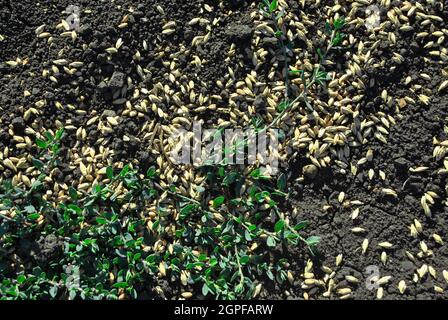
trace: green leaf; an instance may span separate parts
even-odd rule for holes
[[[260,172],[261,172],[260,168],[258,168],[254,169],[252,172],[251,170],[250,176],[254,178],[256,178],[260,177]]]
[[[317,54],[318,54],[321,60],[325,59],[324,58],[324,56],[321,49],[319,47],[317,50]]]
[[[210,267],[213,267],[217,265],[218,264],[218,260],[215,258],[211,258],[209,262]]]
[[[55,298],[57,294],[58,290],[58,286],[56,285],[54,285],[51,289],[50,287],[49,293],[52,298]]]
[[[147,171],[146,174],[147,178],[151,178],[155,177],[156,171],[154,167],[150,167]]]
[[[66,206],[68,207],[67,208],[73,211],[78,214],[80,214],[82,211],[83,210],[74,204],[70,204]]]
[[[205,264],[201,262],[197,262],[193,263],[189,263],[186,265],[186,269],[189,270],[190,270],[197,267],[203,267]]]
[[[102,225],[107,224],[107,220],[105,218],[101,217],[97,217],[96,220],[96,222],[100,225]]]
[[[284,34],[283,33],[281,30],[277,30],[277,32],[276,30],[274,34],[275,36],[275,37],[279,38],[280,37]]]
[[[24,275],[20,275],[17,277],[17,281],[19,284],[23,284],[26,280],[26,276]]]
[[[319,71],[318,70],[317,75],[316,77],[319,79],[326,80],[328,80],[328,73],[323,71]]]
[[[268,247],[274,247],[276,246],[276,242],[274,238],[272,236],[268,236],[268,237],[266,241]]]
[[[241,283],[239,283],[235,288],[235,292],[237,295],[241,295],[244,291],[244,285]]]
[[[207,284],[205,282],[202,287],[202,295],[207,296],[207,295],[210,290]]]
[[[153,254],[151,255],[150,255],[147,257],[146,257],[145,261],[150,264],[154,264],[156,262],[157,258],[157,256]]]
[[[38,169],[42,169],[44,167],[44,163],[40,160],[35,158],[32,158],[32,162],[34,167]]]
[[[78,195],[77,191],[73,187],[69,187],[68,191],[69,193],[70,198],[74,201],[77,201],[78,199]]]
[[[338,31],[335,36],[333,40],[332,45],[335,46],[339,45],[342,41],[342,40],[345,35],[342,33],[341,33]]]
[[[251,122],[253,126],[254,126],[256,130],[257,129],[261,128],[264,123],[264,121],[262,117],[261,116],[257,114],[256,116],[255,114],[255,116],[251,118]]]
[[[54,140],[54,136],[48,131],[46,131],[45,133],[44,131],[44,135],[50,143],[51,142]]]
[[[335,20],[333,25],[335,30],[339,30],[343,28],[345,24],[345,22],[344,18],[340,18]]]
[[[329,34],[331,34],[332,31],[330,23],[327,21],[325,24],[325,31]]]
[[[40,216],[40,214],[38,213],[35,213],[27,215],[27,219],[34,221],[38,219]]]
[[[42,149],[46,149],[48,145],[46,141],[40,139],[36,139],[36,143],[38,147]]]
[[[246,255],[240,258],[240,263],[241,265],[245,265],[249,262],[250,258],[250,257]]]
[[[225,201],[225,197],[224,196],[220,196],[216,198],[213,201],[213,206],[214,208],[218,208]]]
[[[120,177],[124,177],[129,171],[130,170],[130,166],[129,165],[125,165],[121,171],[119,175]]]
[[[292,75],[300,75],[303,71],[304,70],[300,70],[292,69],[293,70],[289,70],[289,74]]]
[[[295,240],[299,237],[298,235],[294,233],[289,231],[285,231],[285,238],[289,240]]]
[[[270,197],[270,193],[267,191],[261,191],[263,192],[256,193],[255,196],[256,200],[261,203],[262,202],[264,202],[267,197]]]
[[[329,74],[323,71],[318,71],[315,77],[316,81],[317,82],[322,85],[323,85],[325,81],[329,80],[330,79]]]
[[[320,241],[320,237],[316,236],[311,236],[309,237],[305,240],[308,246],[312,247],[313,246],[317,245]]]
[[[218,168],[218,173],[219,177],[223,178],[225,175],[225,168],[222,166]]]
[[[51,150],[54,154],[58,154],[60,149],[60,146],[58,144],[54,144],[51,149]]]
[[[271,4],[270,2],[269,10],[271,13],[275,11],[277,9],[278,5],[278,1],[276,0],[272,0]]]
[[[278,221],[277,222],[274,227],[274,231],[278,233],[279,232],[284,229],[285,225],[285,221],[283,219]]]
[[[133,256],[133,260],[135,261],[139,261],[141,259],[142,253],[139,252],[137,253]]]
[[[289,107],[289,103],[287,101],[283,100],[284,101],[281,101],[279,105],[277,107],[278,111],[281,112],[282,112]]]
[[[299,231],[307,227],[309,223],[308,221],[301,221],[303,222],[299,222],[294,228],[295,231]]]
[[[283,172],[282,175],[281,173],[277,180],[277,188],[282,191],[286,189],[286,176]]]
[[[62,137],[65,129],[63,128],[60,129],[56,132],[55,137],[56,140],[60,140]]]
[[[43,184],[42,183],[40,180],[35,180],[31,185],[30,189],[34,191],[35,190],[37,190],[41,188]]]
[[[114,284],[113,287],[116,288],[125,288],[129,285],[128,284],[127,282],[118,282]]]
[[[189,204],[187,205],[181,209],[179,214],[181,219],[185,219],[188,216],[195,210],[196,210],[197,206],[196,204]]]
[[[222,185],[228,186],[234,182],[238,176],[239,174],[237,172],[233,171],[231,172],[225,176],[222,183],[224,184]]]
[[[270,4],[268,0],[262,0],[262,4],[261,2],[259,5],[260,10],[264,11],[266,13],[267,10],[268,12]]]
[[[112,167],[108,166],[106,169],[106,175],[108,179],[112,180],[114,177],[114,173]]]

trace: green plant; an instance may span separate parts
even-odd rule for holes
[[[279,213],[278,204],[280,200],[286,198],[284,177],[280,176],[276,185],[270,185],[266,182],[272,179],[261,175],[260,169],[256,169],[246,174],[238,170],[226,171],[225,166],[210,166],[202,168],[207,176],[207,185],[213,195],[208,203],[202,203],[192,199],[181,197],[180,218],[180,229],[177,234],[189,247],[198,248],[199,256],[190,255],[188,264],[184,265],[191,274],[194,281],[202,282],[202,292],[206,294],[210,293],[219,298],[229,299],[253,297],[257,279],[264,276],[282,282],[286,280],[286,272],[281,262],[272,264],[266,261],[266,251],[283,244],[290,245],[297,245],[299,241],[313,248],[316,243],[317,237],[304,238],[298,233],[307,226],[307,222],[300,223],[293,227]],[[271,221],[272,214],[278,215],[277,221]]]
[[[64,129],[60,129],[54,135],[48,131],[43,134],[46,139],[36,139],[36,144],[42,151],[32,160],[33,166],[41,172],[34,181],[29,186],[28,190],[14,186],[11,181],[6,181],[2,188],[3,192],[0,196],[0,211],[9,210],[13,210],[14,218],[13,219],[2,214],[1,217],[6,220],[28,225],[31,231],[36,225],[36,220],[43,214],[52,209],[48,202],[43,199],[41,192],[43,189],[45,179],[53,167],[57,165],[58,161],[58,157],[60,150],[60,141],[64,133]],[[21,204],[19,208],[13,205],[18,202]],[[18,234],[19,238],[23,234]]]
[[[250,297],[255,289],[254,278],[265,274],[273,280],[284,281],[286,277],[283,259],[273,264],[266,263],[262,255],[250,250],[251,243],[264,242],[267,247],[275,247],[279,244],[296,245],[302,241],[312,252],[320,239],[316,235],[305,239],[298,233],[308,225],[306,221],[293,226],[280,213],[277,198],[285,198],[285,177],[281,175],[277,182],[277,188],[272,186],[271,177],[262,176],[259,167],[247,172],[235,170],[227,171],[226,155],[233,156],[240,147],[246,146],[251,136],[235,141],[231,149],[225,149],[224,159],[219,166],[206,166],[209,187],[216,193],[210,211],[205,210],[201,204],[196,201],[186,201],[182,210],[190,214],[202,215],[201,221],[205,223],[211,221],[216,212],[221,216],[222,223],[215,226],[213,230],[203,228],[193,245],[197,245],[202,241],[211,245],[220,244],[213,250],[212,258],[204,256],[204,261],[197,261],[201,267],[207,267],[205,275],[199,276],[204,282],[203,293],[211,292],[220,298]],[[251,120],[258,134],[273,128],[296,103],[303,101],[309,110],[314,111],[307,98],[309,89],[314,85],[323,85],[329,78],[323,67],[328,53],[342,41],[343,35],[340,31],[346,23],[341,19],[335,20],[332,27],[328,22],[326,27],[329,32],[330,39],[325,50],[318,50],[319,62],[309,76],[304,70],[289,70],[288,57],[287,53],[290,45],[280,24],[280,20],[285,10],[278,12],[278,1],[261,0],[260,8],[262,13],[271,20],[275,28],[275,35],[284,58],[285,92],[283,101],[278,106],[279,113],[269,125],[263,125],[263,120],[258,117]],[[290,87],[289,76],[301,75],[304,90],[294,99],[289,98]],[[266,224],[266,217],[272,216],[273,212],[276,220],[271,227]],[[219,273],[218,280],[213,278],[214,271]],[[235,208],[244,208],[242,213]],[[230,259],[233,250],[235,259]],[[212,263],[207,265],[208,258]],[[206,240],[200,240],[203,235]],[[217,261],[221,261],[221,265],[218,265]],[[194,226],[190,225],[192,231]]]
[[[304,102],[309,111],[313,112],[314,110],[308,100],[308,91],[314,84],[323,85],[329,78],[328,73],[324,70],[324,66],[328,53],[337,46],[341,44],[344,35],[341,31],[345,25],[345,19],[337,19],[331,24],[327,22],[324,30],[328,33],[330,38],[327,46],[323,51],[319,48],[317,52],[319,59],[310,75],[304,70],[290,70],[288,52],[292,45],[285,35],[286,33],[280,24],[280,20],[286,12],[284,10],[278,11],[278,4],[277,0],[261,0],[260,9],[263,15],[270,20],[274,27],[274,34],[278,40],[279,47],[283,55],[284,64],[285,86],[286,87],[283,101],[278,106],[279,115],[268,125],[261,130],[267,130],[274,127],[293,106],[300,101]],[[290,85],[289,76],[300,76],[303,84],[303,90],[298,96],[293,99],[289,99]]]
[[[168,272],[183,283],[188,282],[201,286],[203,294],[225,299],[251,298],[256,287],[256,279],[266,275],[273,280],[283,282],[286,278],[285,262],[268,263],[265,256],[266,248],[273,248],[281,244],[296,244],[300,241],[312,247],[315,238],[304,239],[299,233],[308,223],[304,222],[292,227],[280,216],[277,201],[286,197],[284,176],[280,176],[275,184],[267,184],[271,179],[262,175],[258,168],[246,174],[238,170],[226,171],[224,166],[212,166],[204,168],[210,188],[209,196],[200,201],[183,196],[173,186],[168,189],[162,188],[158,182],[158,171],[151,167],[143,176],[129,166],[125,166],[116,174],[112,168],[107,168],[106,173],[109,182],[105,185],[95,185],[89,194],[72,189],[68,190],[71,200],[56,207],[38,190],[45,190],[47,172],[58,164],[59,142],[62,137],[62,131],[53,136],[48,135],[48,140],[37,142],[42,151],[33,162],[37,170],[41,170],[39,187],[33,185],[27,190],[7,184],[1,188],[0,196],[1,210],[17,213],[13,215],[2,215],[0,241],[5,252],[18,247],[23,239],[35,240],[52,235],[61,242],[61,253],[46,264],[42,262],[14,269],[9,266],[11,262],[21,264],[9,255],[4,255],[0,261],[2,272],[0,290],[3,298],[30,299],[46,298],[116,299],[121,295],[138,298],[138,287],[155,286],[160,276]],[[145,208],[165,192],[178,199],[179,218],[169,220],[170,208],[161,202],[157,207],[157,218],[151,221],[149,228],[143,213]],[[161,242],[170,243],[165,250],[144,250]],[[73,283],[66,267],[76,270],[79,277],[78,282]],[[275,221],[266,220],[273,212],[280,218]],[[116,188],[121,185],[125,187],[121,192]],[[37,206],[31,211],[30,202]],[[132,208],[131,203],[141,204]]]
[[[325,30],[329,37],[327,46],[323,51],[318,47],[317,54],[319,58],[318,63],[314,66],[313,70],[310,74],[304,70],[290,69],[288,53],[292,46],[285,35],[286,33],[280,23],[281,18],[285,15],[285,10],[279,10],[278,1],[261,0],[259,8],[264,17],[268,18],[274,26],[274,33],[283,56],[284,64],[283,70],[285,87],[284,98],[277,106],[278,114],[271,122],[267,124],[258,116],[252,119],[252,124],[255,129],[254,133],[259,133],[266,132],[275,127],[284,116],[288,112],[299,102],[303,102],[307,108],[309,112],[314,112],[314,108],[310,103],[308,99],[308,91],[315,85],[324,86],[326,81],[330,79],[328,72],[325,71],[324,66],[329,52],[341,44],[345,34],[341,32],[345,25],[345,21],[343,18],[335,19],[332,25],[327,21],[325,25]],[[302,92],[293,99],[290,98],[290,76],[300,76],[302,82],[303,88]],[[246,146],[249,140],[255,136],[252,135],[236,142],[230,150],[226,150],[227,154],[235,154],[237,149],[242,145]],[[225,164],[225,157],[221,164]]]
[[[141,177],[127,165],[116,176],[111,168],[107,168],[107,175],[110,181],[106,186],[95,185],[90,193],[80,192],[71,187],[68,192],[71,198],[70,202],[55,205],[43,195],[48,186],[48,175],[52,168],[58,165],[59,143],[63,135],[63,129],[53,135],[45,133],[46,140],[37,139],[36,143],[42,151],[33,160],[34,167],[41,172],[35,181],[27,188],[12,186],[11,182],[6,182],[0,189],[0,211],[4,212],[0,218],[0,242],[5,253],[10,253],[22,246],[24,242],[35,243],[40,239],[47,239],[52,236],[59,252],[49,261],[35,261],[31,263],[24,261],[16,261],[14,255],[4,254],[0,259],[0,292],[3,299],[35,299],[49,297],[56,298],[115,299],[123,292],[130,297],[137,297],[135,286],[151,281],[142,259],[143,231],[145,223],[138,210],[131,210],[124,220],[118,213],[126,213],[126,205],[135,199],[143,204],[154,197],[157,192],[151,187],[154,171],[150,168],[145,177]],[[74,283],[66,269],[75,270],[79,277]],[[124,193],[116,189],[119,185],[126,187]],[[111,272],[117,278],[109,282]],[[45,273],[41,267],[45,263]],[[10,264],[19,265],[14,268]]]

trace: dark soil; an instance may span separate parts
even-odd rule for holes
[[[335,256],[342,254],[344,261],[338,272],[339,288],[350,286],[344,279],[344,275],[352,275],[363,280],[355,288],[355,297],[361,299],[374,299],[377,290],[369,290],[364,286],[369,275],[368,266],[378,266],[381,276],[392,275],[395,283],[404,279],[410,285],[403,296],[398,291],[397,285],[387,287],[387,299],[447,299],[447,294],[431,295],[428,291],[441,282],[428,275],[423,283],[413,284],[412,281],[415,270],[425,263],[434,267],[439,275],[448,265],[448,249],[446,244],[442,245],[436,244],[432,238],[432,234],[447,234],[447,206],[439,205],[432,207],[432,217],[425,217],[421,208],[420,199],[425,190],[432,190],[439,194],[441,198],[446,198],[446,175],[437,173],[441,163],[432,156],[434,146],[432,142],[434,136],[445,140],[444,129],[448,115],[448,102],[446,94],[437,94],[429,107],[422,104],[407,107],[403,110],[401,120],[392,128],[386,145],[379,142],[373,142],[365,148],[355,151],[354,160],[369,149],[373,150],[373,161],[362,165],[356,177],[340,174],[337,166],[318,172],[314,181],[308,184],[295,184],[292,188],[292,207],[297,207],[301,213],[299,220],[307,219],[311,221],[311,233],[322,235],[322,241],[319,247],[319,254],[312,260],[318,265],[335,266]],[[384,89],[398,91],[403,96],[410,94],[400,83],[400,79],[423,71],[434,75],[430,84],[426,84],[429,89],[436,93],[440,79],[436,74],[436,68],[422,69],[422,57],[417,56],[419,52],[409,53],[407,42],[403,40],[401,44],[404,51],[409,54],[406,65],[396,73],[387,75],[377,73],[375,78],[379,84],[372,89],[380,92]],[[414,254],[420,251],[419,244],[421,240],[428,242],[435,255],[413,263],[405,255],[406,250]],[[409,227],[416,218],[426,226],[417,239],[410,235]],[[395,198],[381,193],[381,188],[392,188],[399,195]],[[365,255],[361,255],[361,243],[366,238],[370,240],[369,247]],[[382,249],[376,245],[385,240],[395,245],[390,249]],[[297,159],[291,171],[296,172],[302,170],[301,159]],[[429,167],[424,173],[410,173],[409,168]],[[360,209],[359,217],[352,222],[350,216],[355,207]],[[380,260],[381,251],[386,251],[389,257],[385,266]],[[351,229],[361,226],[367,231],[359,235],[352,233]],[[359,206],[349,206],[347,200],[360,200],[363,204]],[[346,193],[344,204],[339,203],[337,198],[340,192]],[[375,177],[370,181],[367,175],[369,169],[375,169]],[[382,170],[386,176],[385,180],[379,179],[378,170]],[[331,206],[325,211],[323,206]]]
[[[138,136],[143,124],[154,119],[161,123],[169,121],[148,113],[141,117],[121,117],[119,126],[110,135],[98,132],[96,123],[87,125],[88,120],[98,115],[103,119],[124,114],[126,98],[131,97],[136,84],[150,87],[157,82],[169,85],[169,68],[163,65],[163,58],[182,52],[177,57],[177,69],[181,70],[180,84],[187,84],[190,78],[196,79],[197,93],[211,94],[221,97],[213,102],[224,108],[228,100],[228,93],[217,86],[217,80],[224,81],[230,65],[237,80],[252,70],[250,42],[255,32],[249,15],[254,9],[250,1],[238,0],[226,1],[222,6],[216,1],[163,1],[165,14],[157,11],[158,0],[123,0],[100,2],[78,0],[77,5],[90,8],[91,13],[85,14],[75,47],[69,38],[55,40],[50,47],[33,32],[40,24],[55,25],[64,17],[60,14],[72,1],[3,0],[0,4],[0,32],[8,41],[0,41],[0,62],[28,56],[28,65],[16,67],[11,77],[9,68],[0,63],[0,149],[9,148],[19,159],[26,151],[15,148],[15,143],[7,133],[9,127],[17,134],[23,134],[26,127],[36,119],[41,128],[54,128],[58,124],[85,128],[88,134],[85,141],[67,140],[65,148],[88,146],[98,147],[106,138],[108,147],[114,151],[111,162],[133,162],[137,168],[146,169],[156,158]],[[325,169],[306,171],[305,181],[297,181],[310,161],[300,154],[289,160],[290,182],[290,203],[285,206],[291,213],[295,207],[299,213],[291,219],[311,221],[306,234],[322,236],[317,253],[313,256],[303,250],[274,252],[288,258],[296,281],[283,286],[267,284],[260,297],[270,299],[302,299],[307,291],[311,298],[321,298],[324,291],[318,286],[303,290],[301,278],[307,258],[313,260],[315,277],[324,277],[320,266],[327,266],[336,271],[337,288],[351,287],[355,299],[373,299],[377,290],[368,290],[365,284],[368,275],[368,266],[378,266],[381,276],[392,275],[392,280],[384,287],[386,299],[448,299],[448,293],[434,293],[433,287],[443,284],[442,271],[448,267],[448,244],[439,245],[431,238],[434,233],[444,237],[448,234],[448,208],[439,201],[431,207],[432,217],[425,217],[419,200],[426,191],[435,191],[441,200],[447,198],[447,176],[437,172],[443,165],[433,157],[433,137],[445,140],[444,129],[448,115],[448,99],[446,94],[438,94],[437,89],[441,82],[438,65],[428,68],[422,56],[422,45],[414,38],[417,31],[401,36],[397,47],[392,49],[385,46],[371,53],[374,57],[391,58],[394,52],[400,52],[406,62],[389,72],[394,63],[370,70],[369,78],[375,81],[363,99],[364,113],[380,109],[380,93],[385,89],[395,97],[415,96],[402,81],[409,75],[419,84],[418,74],[425,71],[432,80],[420,83],[433,93],[429,107],[421,103],[409,104],[401,110],[401,119],[391,126],[387,145],[372,139],[367,145],[351,150],[352,164],[360,159],[370,147],[373,151],[373,161],[360,165],[356,176],[340,172],[340,167],[334,165]],[[41,265],[58,255],[62,249],[58,239],[48,237],[24,241],[21,254]],[[57,84],[40,76],[43,67],[51,68],[51,61],[58,59],[60,49],[68,61],[84,61],[74,76],[60,72]],[[198,16],[210,20],[221,19],[207,44],[196,47],[191,46],[192,39],[206,33],[205,28],[199,24],[191,26],[187,22]],[[157,52],[152,48],[160,36],[165,20],[176,21],[178,30],[162,40],[164,52]],[[314,17],[316,31],[324,25],[325,17],[317,16],[317,8],[313,5],[303,8],[291,3],[293,12]],[[436,279],[428,275],[416,284],[412,281],[414,273],[424,262],[437,271]],[[143,53],[140,65],[148,71],[142,79],[132,58],[144,39],[148,45],[148,51]],[[77,170],[61,166],[59,173],[60,179],[75,185],[82,174]],[[47,106],[27,121],[23,119],[24,108],[33,105],[45,97]],[[194,116],[210,124],[218,119],[229,120],[229,114],[207,111]],[[434,254],[412,262],[406,257],[405,250],[417,256],[423,239]],[[125,44],[109,61],[104,49],[114,46],[120,36]],[[425,226],[417,238],[410,236],[409,227],[416,218]],[[168,298],[179,288],[174,288],[166,281],[159,283]],[[132,22],[124,31],[116,28],[125,13]],[[200,55],[207,67],[197,69],[191,62],[195,55]],[[253,99],[253,103],[260,111],[267,107],[262,96]],[[345,32],[356,37],[366,37],[363,31],[351,27]],[[172,106],[161,102],[156,106],[168,114],[174,113]],[[408,288],[404,295],[399,294],[397,285],[400,280],[405,280]],[[56,102],[63,105],[76,104],[78,112],[58,108]],[[236,43],[235,55],[226,61],[228,46]],[[358,285],[347,283],[345,275],[353,275],[361,281]],[[396,190],[397,197],[387,196],[380,191],[384,188]],[[411,173],[408,169],[422,166],[430,168],[422,173]],[[361,254],[361,245],[364,239],[370,239],[366,254]],[[392,243],[392,249],[381,249],[377,244],[386,241]],[[336,70],[344,65],[344,58],[341,54],[335,65]],[[350,214],[356,208],[360,209],[359,217],[352,221]],[[365,233],[355,234],[350,230],[355,227],[364,227]],[[335,267],[335,259],[341,253],[343,257],[342,265]],[[382,250],[388,254],[385,266],[380,260]],[[260,69],[258,81],[266,81],[267,75]],[[345,192],[345,202],[338,203],[339,192]],[[349,205],[346,201],[360,200],[363,205]],[[204,3],[211,5],[211,13],[201,9]],[[375,174],[372,180],[367,177],[368,169],[373,169]],[[448,12],[446,7],[440,14],[446,21]],[[385,181],[379,177],[379,169],[385,173]],[[5,177],[14,174],[5,169]],[[32,94],[24,98],[25,89]],[[117,11],[117,5],[127,10]],[[300,40],[296,46],[305,46]]]
[[[355,297],[361,299],[373,299],[377,291],[366,289],[365,282],[370,274],[366,268],[371,265],[378,266],[382,276],[392,275],[395,283],[401,280],[405,280],[409,288],[404,297],[410,299],[447,299],[446,294],[433,296],[427,292],[441,281],[436,281],[428,275],[423,284],[413,285],[412,279],[416,269],[424,263],[434,266],[439,275],[448,265],[448,251],[447,244],[442,245],[436,244],[432,238],[432,233],[447,234],[448,211],[445,206],[436,206],[432,208],[432,217],[428,218],[423,214],[420,203],[423,190],[434,190],[443,198],[447,196],[445,188],[447,177],[436,173],[441,164],[432,157],[432,138],[442,132],[448,115],[448,105],[445,95],[436,98],[431,107],[417,106],[411,107],[403,112],[404,118],[392,128],[388,145],[373,144],[374,160],[369,167],[378,168],[374,179],[369,181],[365,171],[352,178],[334,172],[337,168],[318,173],[316,181],[308,185],[293,185],[292,203],[301,213],[298,220],[308,219],[311,223],[310,233],[323,236],[319,248],[319,254],[312,260],[318,265],[335,266],[335,256],[343,254],[343,262],[338,273],[339,287],[347,286],[344,275],[353,275],[361,279],[361,283],[356,287]],[[417,255],[420,240],[425,240],[434,252],[434,256],[423,259],[414,264],[407,259],[405,250]],[[415,218],[425,225],[423,232],[418,238],[411,237],[409,227]],[[363,205],[346,207],[337,201],[338,193],[345,192],[347,200],[360,200]],[[403,298],[396,285],[387,287],[388,299]],[[387,186],[397,192],[398,198],[382,195],[380,190]],[[417,174],[409,173],[408,168],[424,166],[431,168],[426,172]],[[385,240],[395,245],[391,249],[383,250],[376,245]],[[361,243],[366,238],[370,240],[369,247],[365,254],[361,255]],[[353,234],[351,229],[360,225],[367,231],[360,235]],[[355,207],[360,209],[359,217],[352,222],[350,216]],[[381,264],[380,257],[382,251],[386,251],[388,256],[386,265]],[[378,169],[386,172],[386,180],[382,181],[377,174]],[[302,267],[299,263],[297,272],[303,272]],[[329,210],[322,209],[326,205],[332,206]]]

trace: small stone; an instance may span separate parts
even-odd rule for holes
[[[24,130],[25,126],[24,119],[20,117],[15,117],[11,122],[12,125],[17,132],[22,132]]]
[[[225,32],[226,35],[231,41],[236,42],[241,42],[250,40],[253,31],[252,28],[247,25],[237,24],[232,24]]]
[[[120,72],[114,72],[111,77],[108,83],[108,87],[113,90],[118,89],[119,89],[122,87],[123,87],[125,79],[125,74],[124,74]]]
[[[303,173],[305,177],[306,178],[310,180],[314,179],[317,174],[318,170],[317,166],[313,165],[315,164],[311,164],[303,167]]]
[[[263,95],[259,95],[255,98],[254,103],[254,105],[256,109],[257,112],[264,112],[266,108],[266,101]]]
[[[408,171],[409,167],[409,162],[405,158],[401,157],[394,160],[394,165],[398,172],[402,173],[406,173]]]
[[[103,111],[102,116],[104,118],[110,117],[114,117],[116,116],[116,112],[113,110],[112,110],[107,109]]]

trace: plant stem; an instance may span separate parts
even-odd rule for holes
[[[243,286],[244,284],[244,276],[240,262],[240,261],[237,248],[235,244],[234,247],[235,255],[238,267],[238,270],[240,277],[239,285]]]
[[[298,239],[307,244],[306,240],[295,230],[289,225],[290,224],[285,222],[286,227],[294,234],[298,237]],[[280,213],[276,207],[274,207],[274,210],[277,215],[279,219],[283,219],[282,218],[280,214]]]

